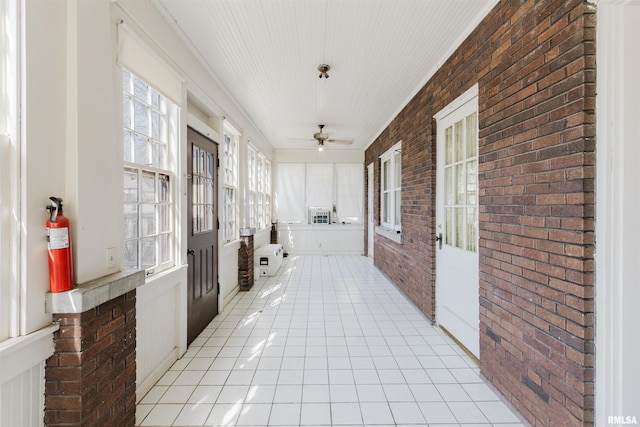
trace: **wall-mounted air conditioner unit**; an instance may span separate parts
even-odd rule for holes
[[[309,209],[309,213],[308,217],[309,221],[309,224],[331,224],[331,208],[325,207],[313,207]]]

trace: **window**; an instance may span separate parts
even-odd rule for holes
[[[257,227],[256,210],[256,170],[257,152],[250,147],[248,148],[247,171],[247,188],[248,192],[247,197],[248,223],[249,227]]]
[[[399,232],[401,231],[401,142],[399,142],[380,157],[381,161],[381,184],[380,219],[382,227]]]
[[[263,209],[262,213],[263,217],[263,226],[268,228],[271,224],[271,164],[265,157],[263,165],[263,174],[264,178],[262,183],[263,185],[259,192],[262,194],[262,203]]]
[[[222,226],[223,240],[229,242],[237,239],[238,231],[238,147],[239,133],[225,121],[223,133],[223,151],[222,155],[223,173],[223,222]]]
[[[248,196],[247,204],[249,225],[258,229],[263,229],[270,225],[270,194],[271,188],[270,165],[269,161],[261,154],[249,146],[248,151],[248,184],[247,182]]]
[[[276,179],[275,204],[276,216],[279,222],[288,223],[314,223],[313,212],[317,210],[329,210],[329,223],[362,224],[364,176],[362,163],[278,163],[275,171]]]
[[[339,222],[347,224],[357,224],[362,223],[364,187],[364,165],[361,163],[348,163],[340,164],[335,164],[337,210]]]
[[[123,268],[128,269],[142,268],[147,270],[148,275],[156,273],[174,265],[174,213],[175,209],[172,186],[175,179],[175,172],[170,165],[175,164],[171,159],[178,142],[178,107],[144,81],[127,70],[123,70],[123,140],[124,162],[124,232]]]
[[[19,19],[18,2],[0,2],[0,64],[0,259],[0,342],[18,334],[19,308],[18,303],[20,259],[18,250],[20,237],[17,217],[20,218],[19,201],[20,176],[18,172],[20,147],[19,128],[19,57],[17,41],[19,37],[18,25]]]

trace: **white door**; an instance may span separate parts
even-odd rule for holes
[[[374,173],[374,164],[372,163],[367,166],[368,204],[367,210],[368,216],[368,256],[372,258],[374,257],[374,206],[373,202],[374,196],[374,185],[373,181]]]
[[[436,245],[436,321],[451,334],[474,355],[479,358],[479,268],[478,245],[478,187],[477,86],[436,115],[437,123],[437,180],[436,231],[438,239]]]

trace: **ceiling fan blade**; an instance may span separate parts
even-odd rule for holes
[[[348,145],[353,143],[353,139],[329,139],[328,142],[339,144],[343,144]]]

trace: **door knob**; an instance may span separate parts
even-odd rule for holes
[[[187,251],[187,255],[194,255],[195,253],[195,251],[191,249],[190,249]]]
[[[439,249],[442,249],[443,236],[442,233],[439,233],[435,238],[439,245]]]

